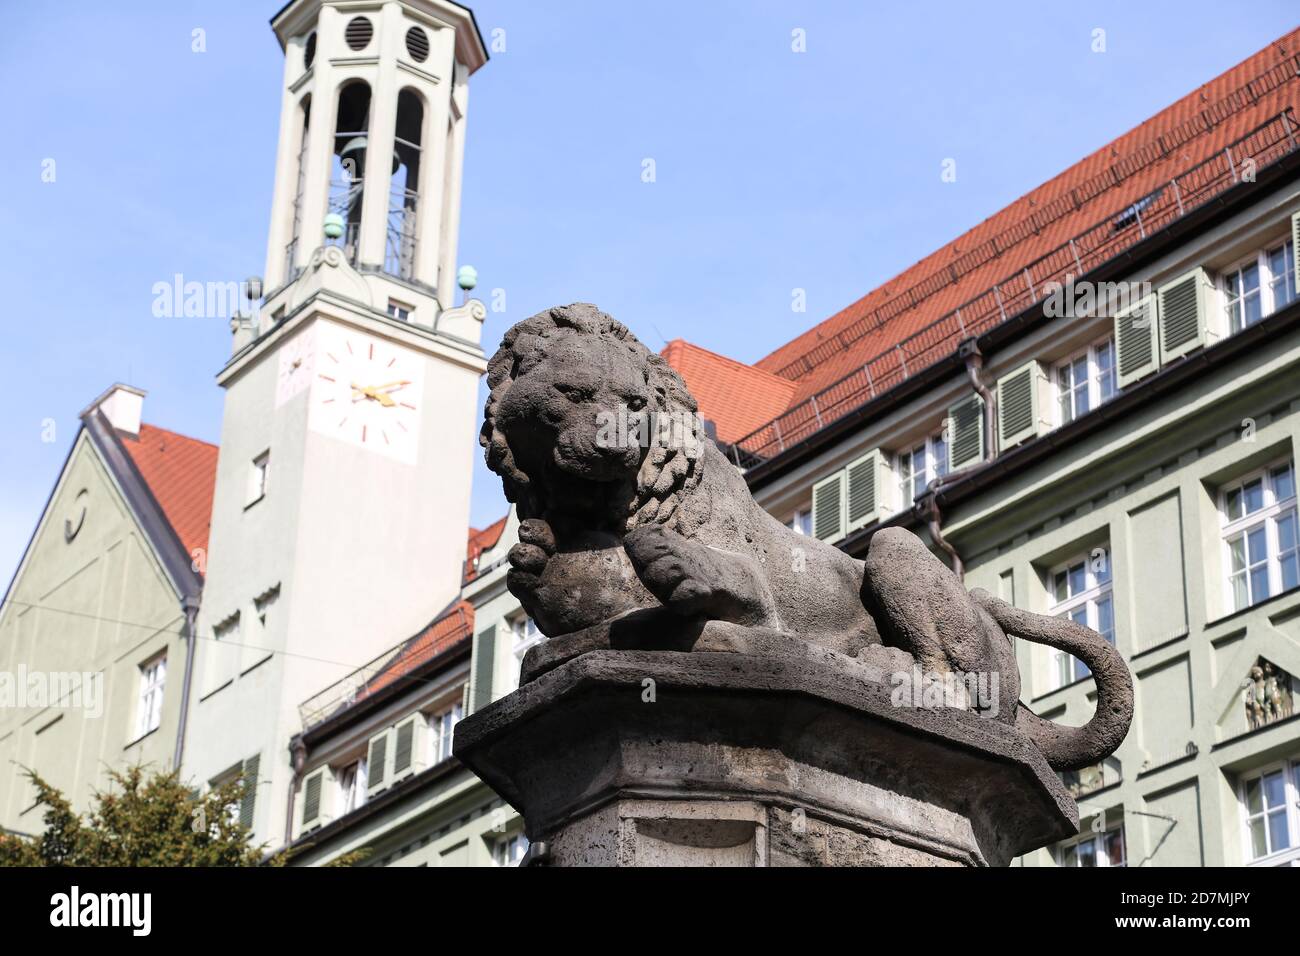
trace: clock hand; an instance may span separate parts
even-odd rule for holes
[[[353,397],[353,403],[355,403],[363,398],[373,400],[378,402],[384,407],[391,407],[396,404],[390,396],[383,392],[379,391],[379,387],[362,387],[352,383],[351,387],[355,391],[360,393],[361,398]]]

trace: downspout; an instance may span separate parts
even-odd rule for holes
[[[998,453],[995,423],[995,398],[992,392],[983,382],[980,376],[983,366],[983,355],[979,348],[977,340],[972,338],[964,341],[959,345],[958,354],[964,361],[967,374],[973,388],[983,401],[984,413],[985,461],[991,461]]]
[[[960,582],[964,580],[964,562],[954,546],[942,536],[942,513],[938,501],[938,494],[948,481],[948,475],[931,482],[922,496],[915,502],[913,509],[918,518],[926,522],[930,536],[935,544],[949,556],[953,572]]]
[[[300,735],[295,735],[291,740],[289,745],[293,775],[291,779],[286,802],[286,817],[284,843],[286,847],[292,842],[296,796],[306,762],[306,746]]]
[[[200,602],[197,594],[187,594],[182,601],[182,608],[185,616],[186,660],[181,692],[180,712],[173,761],[173,769],[179,771],[183,757],[189,710],[197,639],[196,620]]]
[[[953,571],[959,581],[964,581],[964,561],[954,546],[944,538],[942,530],[943,513],[937,497],[943,489],[958,480],[956,475],[946,475],[931,482],[923,496],[914,504],[914,514],[926,523],[931,538],[937,546],[949,556]],[[983,366],[983,356],[974,338],[962,342],[957,353],[964,361],[968,378],[973,388],[983,401],[985,448],[985,461],[990,461],[996,456],[995,401],[993,393],[983,382],[980,376]]]

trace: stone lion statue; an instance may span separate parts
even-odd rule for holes
[[[781,524],[754,502],[744,478],[706,435],[694,399],[674,369],[640,343],[626,327],[588,303],[539,312],[509,329],[488,367],[489,394],[479,443],[520,517],[519,541],[509,553],[508,586],[547,637],[555,638],[640,615],[670,615],[679,626],[650,628],[650,633],[684,632],[679,623],[725,622],[760,633],[820,645],[838,653],[932,674],[994,674],[1004,707],[991,711],[1027,734],[1055,769],[1078,769],[1111,754],[1127,732],[1132,713],[1132,679],[1118,654],[1101,636],[1072,622],[1024,612],[980,590],[969,592],[914,534],[898,528],[883,528],[872,537],[865,562]],[[1097,712],[1087,725],[1071,728],[1043,720],[1018,703],[1020,682],[1009,633],[1072,653],[1092,668],[1098,687]]]

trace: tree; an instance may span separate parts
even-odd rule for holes
[[[0,866],[166,866],[256,866],[263,862],[265,848],[250,845],[250,831],[241,825],[230,810],[243,798],[243,783],[236,779],[199,796],[182,784],[176,772],[146,774],[144,768],[135,765],[122,772],[110,771],[110,790],[95,793],[92,808],[84,819],[73,811],[68,799],[29,768],[25,773],[37,791],[37,803],[44,805],[45,832],[33,839],[0,834]],[[266,861],[268,865],[284,865],[287,855],[280,853]]]

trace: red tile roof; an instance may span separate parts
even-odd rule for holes
[[[797,388],[795,383],[770,372],[746,365],[678,338],[668,343],[660,354],[680,374],[699,403],[702,415],[715,423],[719,440],[726,442],[735,441],[774,418],[787,408]]]
[[[875,388],[891,386],[910,370],[889,374],[907,358],[916,368],[951,352],[968,331],[956,321],[908,343],[910,356],[898,354],[898,345],[982,295],[991,298],[994,286],[1042,264],[1038,261],[1092,228],[1124,215],[1133,205],[1162,189],[1168,194],[1170,179],[1212,158],[1288,108],[1300,108],[1300,32],[1297,28],[1045,183],[847,307],[754,364],[756,368],[794,383],[791,407],[835,385],[834,402],[844,402],[864,391],[865,382],[844,382],[871,362],[876,371]],[[712,404],[701,398],[702,414],[712,418]],[[1176,197],[1164,195],[1159,202],[1173,209]],[[1099,263],[1085,258],[1085,272]],[[1243,145],[1241,155],[1255,155]],[[924,352],[920,362],[913,347]]]
[[[207,550],[219,448],[215,445],[143,423],[138,438],[119,432],[123,445],[188,553]]]
[[[463,641],[472,640],[474,617],[474,609],[470,602],[462,600],[418,634],[406,642],[394,658],[387,664],[357,692],[356,699],[360,700],[396,682],[436,656]]]
[[[477,529],[472,527],[468,528],[468,539],[467,556],[464,571],[464,578],[466,582],[473,579],[477,573],[477,561],[482,552],[495,546],[499,540],[504,529],[508,517],[508,513],[484,529]]]

